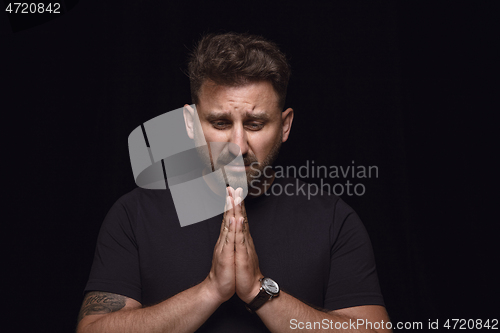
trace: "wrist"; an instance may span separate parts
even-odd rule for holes
[[[259,293],[261,288],[261,283],[260,279],[264,277],[262,276],[260,276],[253,284],[253,286],[250,291],[249,294],[243,297],[242,300],[243,301],[247,304],[251,302]]]
[[[199,285],[200,289],[200,296],[201,298],[204,302],[206,304],[214,305],[218,307],[219,306],[227,300],[220,296],[217,288],[214,284],[210,279],[208,276],[206,279],[202,281]]]
[[[261,285],[257,294],[250,302],[247,302],[246,308],[251,312],[255,313],[259,309],[265,304],[273,298],[278,297],[280,292],[279,285],[275,281],[270,278],[262,278],[258,281],[262,284]]]

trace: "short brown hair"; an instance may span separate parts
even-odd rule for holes
[[[236,33],[226,33],[222,34],[211,34],[203,36],[190,55],[188,66],[188,74],[190,81],[192,99],[195,104],[199,103],[198,95],[202,85],[207,79],[221,85],[238,86],[250,82],[265,80],[270,82],[277,93],[279,106],[283,108],[285,101],[287,88],[290,75],[290,67],[285,56],[278,48],[276,44],[259,36]]]

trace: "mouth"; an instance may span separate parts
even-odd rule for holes
[[[223,168],[233,171],[245,171],[249,169],[250,167],[249,165],[239,164],[229,164],[231,165],[227,165]]]

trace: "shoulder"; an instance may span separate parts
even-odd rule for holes
[[[157,207],[160,205],[164,205],[168,202],[172,202],[172,196],[170,190],[164,189],[158,190],[146,189],[139,187],[134,188],[134,189],[118,198],[114,204],[116,206],[121,206],[128,210],[133,211],[143,208],[148,208]]]
[[[284,207],[288,214],[302,218],[301,220],[307,219],[308,223],[328,225],[337,234],[346,223],[351,227],[358,228],[363,224],[360,219],[355,210],[339,197],[331,192],[328,187],[324,185],[306,182],[296,178],[277,178],[269,190],[267,194],[275,200],[278,205]]]
[[[129,206],[138,203],[148,203],[153,202],[167,198],[171,198],[171,194],[169,190],[162,189],[158,190],[159,189],[148,189],[137,187],[132,190],[118,198],[116,203]]]
[[[159,216],[169,212],[175,211],[175,209],[170,191],[165,189],[161,190],[154,190],[137,187],[118,198],[114,203],[109,210],[105,220],[106,224],[113,224],[117,223],[122,224],[128,224],[133,227],[140,221],[144,220],[144,216],[147,215]]]

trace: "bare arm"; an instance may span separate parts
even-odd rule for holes
[[[77,333],[112,332],[181,332],[191,332],[199,328],[220,305],[219,301],[208,292],[206,279],[205,281],[170,298],[160,303],[150,307],[144,307],[136,300],[117,294],[96,291],[87,293],[80,312]]]
[[[372,305],[352,307],[328,312],[320,311],[309,306],[290,295],[282,291],[279,296],[267,302],[260,308],[256,312],[271,332],[295,332],[303,330],[310,332],[367,332],[388,333],[392,331],[386,327],[389,319],[384,306]]]
[[[136,300],[117,294],[96,291],[88,293],[84,299],[79,317],[79,322],[77,328],[77,333],[150,332],[193,332],[199,328],[221,304],[229,299],[235,292],[234,241],[235,233],[233,208],[224,215],[219,237],[214,249],[211,271],[205,280],[199,284],[184,291],[162,302],[150,307],[144,307]],[[234,203],[231,198],[227,196],[226,205],[232,207]]]
[[[124,309],[133,309],[143,307],[140,303],[133,299],[121,295],[98,291],[91,291],[86,294],[82,304],[78,319],[78,325],[82,320],[82,319],[89,315],[94,315],[95,317],[86,318],[85,322],[94,320],[105,314],[118,311]]]

